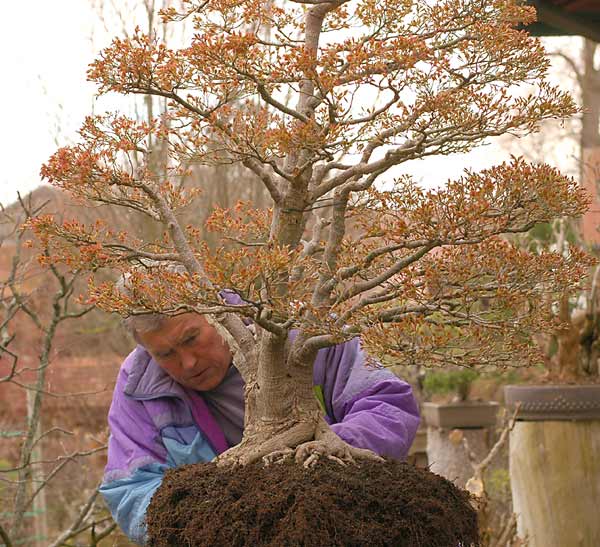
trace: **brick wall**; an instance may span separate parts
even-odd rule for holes
[[[597,190],[600,186],[600,147],[584,149],[582,157],[583,162],[582,173],[582,179],[583,187],[594,197],[588,212],[583,217],[581,223],[582,234],[584,241],[600,248],[600,197]]]

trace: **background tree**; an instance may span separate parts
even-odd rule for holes
[[[546,158],[554,164],[561,163],[569,169],[593,198],[590,208],[579,222],[566,218],[557,218],[550,224],[538,225],[529,232],[514,236],[520,245],[533,251],[542,248],[552,247],[560,252],[570,244],[576,244],[597,253],[599,209],[597,181],[600,134],[600,73],[596,66],[595,59],[597,44],[587,39],[581,39],[581,48],[575,49],[570,38],[570,46],[559,44],[554,46],[551,55],[555,61],[555,72],[559,71],[564,85],[571,89],[581,107],[581,112],[570,120],[566,128],[552,122],[545,124],[540,132],[521,141],[508,137],[505,142],[512,152],[521,154],[532,161],[541,161]],[[536,334],[536,338],[543,349],[547,374],[555,381],[592,381],[600,375],[600,364],[598,360],[598,284],[600,273],[596,266],[590,271],[589,284],[580,293],[563,295],[555,312],[561,317],[556,328]],[[565,150],[573,151],[565,158]]]
[[[0,518],[0,538],[7,547],[20,544],[57,546],[74,537],[83,542],[89,534],[89,545],[95,545],[114,530],[115,526],[103,505],[97,503],[97,483],[81,483],[83,491],[78,494],[72,492],[62,512],[68,514],[59,532],[50,516],[56,508],[57,491],[54,485],[70,472],[72,483],[80,483],[73,478],[73,467],[84,468],[90,459],[107,449],[104,441],[92,438],[77,439],[78,447],[74,449],[68,439],[77,435],[62,422],[57,421],[48,399],[68,398],[73,386],[60,386],[57,391],[50,389],[48,377],[55,364],[56,346],[60,346],[60,327],[70,319],[80,319],[92,311],[92,307],[75,304],[74,292],[80,271],[70,272],[49,263],[47,270],[40,267],[27,247],[32,234],[20,228],[22,223],[39,212],[47,203],[38,204],[30,197],[1,212],[0,219],[4,233],[0,239],[3,256],[0,285],[0,388],[6,407],[19,408],[15,392],[26,396],[25,415],[17,426],[10,419],[10,412],[1,412],[0,427],[3,448],[0,463],[0,498],[4,510]],[[72,409],[84,410],[81,404],[86,394],[72,394]],[[48,249],[41,249],[43,258],[49,259]],[[57,452],[56,444],[62,445]]]
[[[246,383],[246,425],[243,442],[220,457],[220,462],[243,463],[291,449],[299,462],[312,463],[320,453],[345,458],[366,453],[343,444],[325,425],[312,391],[312,363],[317,350],[359,335],[372,355],[385,354],[402,364],[512,365],[541,357],[528,335],[548,325],[550,309],[540,294],[573,290],[585,270],[586,258],[575,248],[567,256],[550,252],[533,255],[500,239],[500,234],[522,232],[558,216],[580,215],[587,200],[575,182],[546,165],[531,165],[518,158],[480,173],[467,172],[438,191],[425,191],[403,176],[383,190],[374,184],[397,165],[432,155],[466,151],[492,136],[532,132],[545,119],[569,116],[577,110],[569,96],[545,82],[548,64],[540,43],[514,28],[533,19],[533,10],[510,1],[364,2],[184,2],[184,10],[167,9],[162,13],[168,21],[193,20],[195,33],[186,47],[173,49],[140,31],[107,47],[88,71],[102,93],[147,94],[167,98],[167,110],[160,118],[141,123],[116,113],[86,118],[78,145],[60,149],[41,171],[50,182],[88,200],[128,207],[161,224],[165,234],[154,242],[137,239],[102,224],[58,223],[44,216],[31,223],[58,262],[95,271],[103,266],[127,272],[131,264],[145,266],[131,273],[132,298],[118,294],[110,284],[91,285],[91,302],[107,310],[127,314],[192,310],[206,314],[232,346],[235,361]],[[191,164],[216,165],[235,162],[259,178],[270,195],[272,210],[256,211],[242,205],[232,210],[216,209],[207,225],[237,246],[210,251],[194,225],[183,226],[176,216],[196,194],[182,185]],[[149,143],[160,141],[168,145],[169,168],[156,172]],[[232,289],[246,301],[243,306],[229,306],[220,296],[223,289]],[[258,329],[254,338],[241,319],[250,318]],[[187,273],[176,273],[168,265],[182,263]],[[299,329],[293,344],[286,344],[291,329]],[[482,308],[482,297],[492,304]]]
[[[269,194],[257,178],[234,161],[223,161],[216,165],[200,165],[190,161],[187,173],[177,180],[177,184],[189,188],[198,188],[204,198],[201,203],[197,202],[192,210],[180,212],[182,224],[194,223],[204,239],[213,247],[219,243],[214,235],[203,228],[213,206],[230,207],[240,200],[248,201],[258,208],[267,208]],[[184,4],[180,1],[154,0],[128,0],[124,3],[111,0],[89,0],[102,25],[103,31],[111,36],[117,33],[127,38],[131,37],[136,29],[170,47],[184,44],[191,35],[193,26],[184,21],[178,25],[170,25],[159,17],[159,11],[170,6],[183,9]],[[128,230],[147,240],[154,240],[160,234],[160,225],[131,209],[117,209],[108,207],[106,213],[116,225],[128,224]],[[129,108],[135,120],[147,121],[162,117],[167,111],[167,97],[149,94],[130,96]],[[158,176],[165,176],[168,168],[168,141],[158,135],[150,134],[146,146],[153,154],[148,158],[132,156],[131,160],[135,163],[148,160],[150,170]],[[91,40],[101,42],[96,34]],[[245,25],[251,27],[252,23]]]
[[[590,284],[586,291],[579,295],[579,304],[570,302],[567,294],[563,296],[559,312],[562,323],[568,328],[557,329],[552,336],[545,340],[548,369],[552,375],[562,380],[592,380],[600,376],[600,317],[599,310],[600,298],[598,284],[600,280],[600,271],[597,267],[592,272]],[[581,243],[597,253],[598,248],[600,221],[598,176],[600,172],[600,70],[595,59],[598,44],[584,38],[578,60],[564,53],[560,56],[572,70],[577,82],[582,107],[581,126],[579,136],[580,152],[579,156],[580,178],[582,186],[588,190],[593,197],[590,209],[583,219],[576,233],[581,238]],[[558,232],[558,244],[562,243],[568,234],[569,224],[564,222]]]

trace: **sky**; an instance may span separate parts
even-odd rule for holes
[[[2,110],[2,129],[0,136],[0,203],[6,205],[14,201],[18,191],[25,194],[41,184],[39,175],[40,167],[58,147],[73,143],[77,138],[76,132],[86,114],[120,105],[118,100],[104,97],[95,99],[95,85],[86,81],[85,75],[87,66],[103,46],[108,45],[110,38],[88,0],[30,0],[25,4],[18,2],[3,2],[0,11],[0,66],[3,82],[0,86],[0,103]],[[404,169],[427,186],[438,186],[450,177],[459,176],[465,168],[480,169],[503,160],[509,154],[495,145],[476,149],[467,156],[456,156],[412,162]]]
[[[91,12],[85,0],[32,0],[26,3],[4,1],[0,10],[0,65],[3,83],[0,87],[0,99],[3,130],[0,134],[0,155],[2,159],[0,173],[0,203],[7,204],[15,199],[17,190],[24,194],[40,184],[39,171],[41,165],[57,147],[56,139],[63,141],[65,135],[73,136],[82,118],[91,109],[94,86],[85,82],[85,70],[93,52],[90,38],[93,21]]]

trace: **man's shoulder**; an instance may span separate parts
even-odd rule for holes
[[[120,369],[120,373],[129,376],[133,371],[138,369],[140,365],[144,365],[148,363],[151,358],[150,354],[146,351],[144,347],[138,344],[128,355],[124,360],[121,365]]]
[[[318,353],[315,365],[315,380],[327,378],[329,382],[334,382],[337,389],[343,389],[349,392],[356,393],[368,386],[385,381],[400,381],[397,377],[377,360],[371,357],[364,351],[360,338],[356,337],[350,340],[340,344],[326,348]]]
[[[325,364],[329,366],[336,366],[340,365],[345,369],[349,369],[355,364],[357,360],[362,360],[363,355],[359,338],[355,337],[347,341],[334,345],[323,348],[317,352],[317,364]]]
[[[117,384],[115,387],[117,392],[127,391],[127,387],[130,387],[132,381],[137,383],[136,379],[146,368],[151,359],[150,355],[142,346],[137,345],[127,356],[123,361],[120,367],[117,380]]]

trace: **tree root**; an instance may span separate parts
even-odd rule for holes
[[[258,460],[270,454],[294,447],[314,438],[315,422],[306,422],[298,422],[292,425],[260,429],[254,434],[243,438],[242,442],[226,451],[217,458],[217,465],[246,465]]]
[[[311,467],[317,463],[319,459],[326,458],[336,462],[342,465],[354,464],[358,460],[384,461],[382,458],[370,450],[361,448],[354,447],[345,442],[332,431],[329,428],[324,422],[318,426],[315,440],[304,443],[296,447],[294,457],[296,462],[307,468]]]
[[[342,440],[328,427],[326,423],[322,421],[316,424],[309,422],[302,422],[285,429],[279,433],[269,437],[264,432],[245,439],[238,445],[221,454],[217,460],[217,465],[246,465],[261,459],[265,465],[269,465],[283,462],[292,458],[299,464],[307,468],[314,466],[320,459],[325,458],[332,460],[343,466],[356,463],[357,460],[384,461],[381,457],[370,450],[353,447]]]
[[[367,449],[355,448],[350,445],[339,439],[334,445],[323,440],[307,442],[302,444],[293,451],[295,461],[307,468],[314,466],[320,459],[325,458],[334,461],[343,466],[351,464],[355,464],[357,460],[385,461],[380,456]]]

